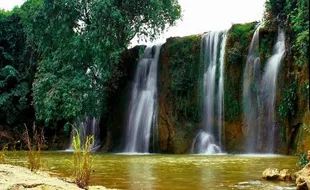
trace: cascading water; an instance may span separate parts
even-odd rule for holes
[[[95,118],[89,118],[87,115],[84,120],[82,120],[78,118],[77,120],[78,128],[76,129],[78,132],[80,136],[81,144],[84,145],[86,140],[86,137],[89,136],[94,136],[94,144],[91,145],[90,148],[91,151],[97,151],[100,147],[100,136],[99,138],[100,131],[99,124],[100,120]],[[72,141],[71,139],[71,144],[68,150],[66,151],[72,151],[73,149],[72,145]],[[74,129],[72,132],[72,135],[76,135],[76,133]],[[72,137],[71,138],[72,140]]]
[[[275,101],[277,81],[277,78],[279,70],[285,51],[285,43],[284,34],[281,30],[279,32],[276,44],[273,48],[273,53],[272,55],[266,63],[262,80],[263,112],[266,116],[265,123],[268,132],[266,136],[267,138],[267,152],[272,153],[274,152],[275,144],[275,108]]]
[[[223,146],[225,138],[222,138],[222,131],[225,131],[224,124],[223,126],[224,112],[224,60],[225,52],[227,37],[227,32],[224,32],[221,46],[220,57],[220,74],[218,90],[219,91],[218,96],[218,112],[217,116],[219,129],[219,145],[223,150]]]
[[[133,153],[146,153],[149,151],[149,147],[151,132],[151,126],[156,127],[156,114],[157,83],[157,68],[160,51],[160,45],[158,45],[153,48],[147,47],[144,53],[142,58],[139,62],[136,70],[135,79],[132,90],[130,103],[129,105],[128,120],[126,128],[125,141],[125,147],[124,152]],[[155,50],[155,53],[152,51]]]
[[[192,153],[201,154],[210,154],[221,153],[221,148],[215,144],[215,140],[213,136],[211,134],[201,130],[196,136],[194,139],[191,150]]]
[[[260,74],[259,51],[259,33],[260,25],[258,25],[256,29],[252,38],[247,58],[247,60],[244,72],[243,81],[243,125],[247,132],[246,133],[246,152],[251,153],[256,152],[259,145],[260,131],[261,124],[260,120],[259,107],[259,103],[260,99],[259,98],[260,88],[259,84],[260,78]]]
[[[203,129],[198,133],[194,139],[192,146],[192,153],[202,153],[206,154],[221,153],[221,148],[217,145],[221,146],[222,142],[223,112],[223,102],[224,87],[223,83],[224,69],[224,59],[226,39],[226,32],[211,32],[202,37],[202,42],[204,69],[203,87],[204,91],[203,96]],[[216,100],[216,74],[217,68],[220,75],[218,83],[218,101],[217,105],[215,104]],[[217,123],[215,121],[217,113]],[[218,125],[216,129],[216,124]],[[220,48],[220,52],[218,51]]]

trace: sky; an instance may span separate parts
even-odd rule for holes
[[[166,38],[170,37],[181,36],[185,36],[195,34],[200,34],[205,32],[210,31],[226,30],[230,28],[232,24],[237,23],[244,23],[248,22],[259,21],[262,19],[264,10],[264,4],[266,0],[178,0],[182,8],[182,20],[177,22],[176,26],[170,27],[168,31],[164,32],[161,36],[157,41],[152,43],[157,43],[164,42]],[[25,0],[0,0],[0,8],[10,10],[16,5],[20,6]],[[132,41],[132,45],[136,45],[137,41],[135,39]]]

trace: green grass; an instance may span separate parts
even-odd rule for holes
[[[94,160],[92,155],[91,152],[90,146],[95,143],[94,142],[94,136],[87,136],[84,144],[81,143],[81,139],[78,131],[76,131],[76,133],[74,137],[73,138],[72,144],[74,149],[74,151],[72,159],[73,173],[74,181],[80,188],[84,188],[88,186],[90,178],[91,172],[92,174],[93,160]]]
[[[35,172],[39,170],[42,166],[41,153],[41,149],[44,139],[43,133],[44,135],[43,129],[40,130],[38,134],[38,130],[36,130],[36,126],[33,126],[33,137],[31,141],[27,126],[25,124],[25,130],[23,134],[23,139],[26,145],[28,150],[27,155],[27,163],[28,167],[30,170]]]

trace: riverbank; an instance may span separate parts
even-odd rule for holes
[[[26,189],[37,190],[45,189],[43,190],[83,190],[76,185],[77,184],[67,182],[56,177],[52,177],[47,173],[43,172],[39,172],[35,173],[26,168],[20,166],[16,166],[5,164],[0,164],[0,190],[22,190]],[[87,189],[92,190],[109,190],[102,186],[91,186]]]

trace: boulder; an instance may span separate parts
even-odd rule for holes
[[[295,182],[297,186],[297,190],[306,190],[310,189],[310,164],[307,164],[303,169],[295,173],[296,182],[295,180]],[[309,153],[308,154],[309,156]]]
[[[292,180],[291,174],[289,173],[288,169],[284,169],[280,171],[278,169],[274,168],[268,168],[263,172],[262,177],[263,179],[268,180],[286,181],[288,181]]]
[[[40,172],[35,173],[26,168],[18,166],[14,166],[5,164],[0,164],[0,190],[25,190],[23,189],[32,190],[85,190],[80,188],[75,184],[67,182],[55,177],[50,176],[48,173],[38,171]],[[101,186],[90,186],[89,189],[92,190],[110,190],[106,188]]]
[[[290,174],[288,169],[284,169],[280,171],[279,179],[277,180],[282,181],[291,181],[292,179],[292,178],[291,174]]]

